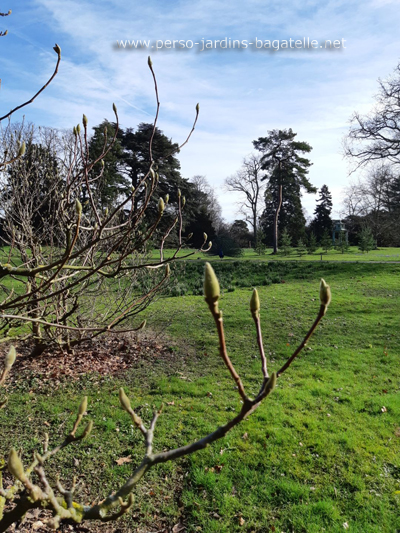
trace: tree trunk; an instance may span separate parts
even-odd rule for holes
[[[278,225],[279,215],[282,203],[282,185],[279,186],[279,191],[278,204],[275,212],[274,219],[274,224],[273,233],[274,231],[273,240],[273,254],[277,254],[278,252]]]

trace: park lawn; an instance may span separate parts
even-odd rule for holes
[[[322,275],[332,287],[332,305],[305,351],[279,381],[276,390],[252,416],[223,439],[203,451],[171,464],[164,464],[151,471],[135,491],[136,499],[133,511],[120,527],[125,531],[149,531],[154,523],[172,526],[183,519],[188,532],[322,532],[376,532],[393,532],[400,528],[400,433],[400,331],[400,265],[377,264],[276,265],[276,278],[264,285],[266,274],[258,264],[236,276],[221,262],[216,264],[217,273],[231,285],[222,294],[220,306],[224,313],[228,350],[249,394],[258,392],[261,373],[253,323],[248,308],[252,284],[259,287],[264,338],[270,371],[278,369],[301,339],[317,314],[319,279]],[[95,429],[88,442],[62,452],[50,467],[51,475],[61,471],[65,482],[75,473],[83,475],[87,486],[81,498],[87,503],[116,487],[140,460],[143,450],[140,434],[135,432],[127,415],[118,406],[118,388],[123,384],[139,414],[148,421],[153,407],[166,406],[156,428],[155,451],[182,445],[199,438],[238,413],[241,404],[233,383],[218,357],[217,336],[207,307],[201,296],[188,295],[177,297],[162,297],[145,312],[151,329],[166,332],[170,339],[171,362],[167,366],[163,359],[140,363],[122,377],[85,375],[77,382],[65,381],[51,387],[36,377],[8,385],[8,406],[0,412],[1,453],[5,453],[10,445],[23,449],[25,463],[48,430],[54,444],[71,426],[74,411],[84,393],[89,395],[88,416],[95,421]],[[193,287],[193,277],[199,275],[201,265],[177,272],[179,283]],[[130,456],[131,463],[116,465],[116,459]],[[245,268],[239,260],[233,269]]]
[[[281,253],[274,255],[272,253],[272,249],[267,248],[264,255],[259,255],[252,249],[244,249],[240,259],[256,261],[322,261],[363,261],[392,262],[400,262],[400,248],[389,247],[385,248],[381,248],[364,253],[359,250],[357,246],[351,246],[347,252],[343,253],[336,250],[330,250],[327,252],[319,248],[312,254],[299,255],[294,247],[288,255]],[[198,252],[190,249],[183,249],[178,253],[177,257],[182,257],[191,254],[187,259],[194,260],[207,258],[207,260],[216,261],[220,261],[220,257]],[[150,259],[155,260],[160,258],[159,250],[152,250],[150,253]],[[171,249],[166,249],[163,254],[166,259],[170,258],[175,251]],[[225,256],[222,261],[236,260],[234,258]]]

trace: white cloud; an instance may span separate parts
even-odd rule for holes
[[[200,53],[193,51],[151,51],[161,99],[160,128],[176,141],[183,140],[190,129],[196,103],[200,101],[201,111],[198,126],[192,139],[180,155],[183,175],[205,174],[214,185],[221,186],[226,176],[238,170],[244,156],[252,150],[252,141],[271,129],[290,127],[313,146],[310,180],[318,187],[326,183],[333,192],[335,204],[340,201],[340,190],[347,182],[347,167],[340,153],[341,139],[348,126],[348,120],[354,110],[367,111],[377,90],[377,78],[389,75],[399,59],[398,8],[395,1],[375,0],[362,4],[356,0],[322,3],[315,0],[292,0],[283,4],[266,0],[231,1],[201,0],[195,3],[188,0],[165,2],[158,0],[123,2],[119,0],[93,2],[88,0],[37,0],[21,14],[21,25],[12,48],[15,57],[27,56],[24,70],[32,75],[23,83],[21,75],[14,80],[24,94],[29,94],[32,82],[42,78],[43,69],[50,71],[54,60],[51,49],[55,39],[63,48],[63,61],[57,80],[29,111],[32,119],[47,125],[70,127],[77,123],[84,111],[93,126],[105,118],[112,118],[111,103],[116,102],[124,128],[152,120],[155,104],[151,75],[147,66],[147,51],[115,50],[116,39],[198,39],[202,38],[277,39],[306,36],[317,39],[346,39],[346,50],[334,51],[317,50],[268,52],[245,50],[216,50]],[[219,190],[225,217],[234,219],[234,197]],[[313,213],[315,198],[307,195],[302,200],[309,213]],[[13,60],[4,66],[4,78],[13,75]],[[7,104],[13,95],[6,91],[4,100]]]

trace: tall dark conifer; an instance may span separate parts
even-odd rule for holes
[[[301,190],[312,193],[316,192],[316,188],[311,184],[307,177],[308,172],[311,162],[301,155],[311,152],[312,148],[307,142],[295,141],[296,134],[290,129],[287,130],[270,130],[267,137],[260,137],[257,141],[253,141],[253,146],[263,154],[261,161],[262,168],[269,171],[269,184],[266,193],[268,216],[271,207],[273,214],[273,241],[274,253],[278,252],[278,226],[281,212],[289,212],[288,205],[292,199],[293,215],[299,217],[297,223],[304,227],[304,216],[301,210]],[[272,202],[269,206],[268,201]]]
[[[332,232],[332,221],[331,217],[332,207],[332,196],[327,186],[323,185],[319,192],[319,197],[316,201],[317,205],[314,212],[315,217],[311,224],[311,229],[314,233],[319,243],[320,242],[325,231]]]

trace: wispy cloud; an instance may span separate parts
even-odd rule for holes
[[[314,0],[293,0],[283,3],[261,0],[223,2],[219,0],[174,0],[167,2],[156,0],[123,2],[119,0],[30,0],[14,15],[8,43],[10,53],[3,64],[2,78],[9,81],[3,87],[3,106],[30,92],[51,69],[54,62],[52,47],[57,40],[63,51],[62,67],[54,84],[26,113],[34,122],[61,127],[72,127],[86,112],[93,126],[111,115],[111,103],[117,103],[123,126],[135,127],[139,122],[152,120],[155,104],[151,76],[147,67],[147,50],[116,50],[116,39],[192,39],[281,39],[308,37],[315,39],[346,39],[344,50],[299,50],[272,52],[257,50],[151,51],[159,85],[161,103],[160,128],[176,141],[184,139],[191,124],[196,103],[201,103],[201,115],[195,135],[180,155],[184,175],[205,174],[219,189],[225,217],[232,219],[235,214],[234,198],[221,190],[225,177],[235,172],[252,147],[252,141],[271,129],[290,127],[313,146],[310,180],[319,187],[325,182],[333,190],[335,203],[340,202],[340,189],[347,183],[347,168],[340,153],[341,139],[348,127],[348,119],[354,110],[366,111],[372,105],[372,98],[377,89],[377,78],[389,75],[399,60],[398,1],[372,0],[362,3],[357,0],[340,0],[324,3]],[[315,203],[312,197],[303,201],[309,212],[313,211]]]

